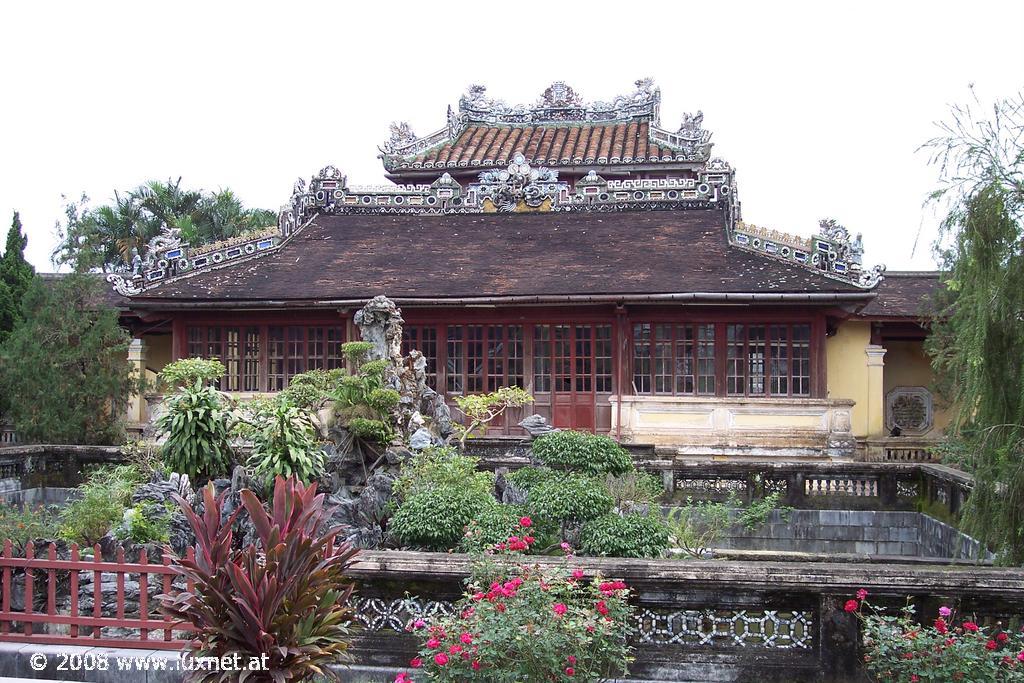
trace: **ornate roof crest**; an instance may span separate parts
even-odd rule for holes
[[[711,136],[711,132],[704,130],[702,126],[704,115],[699,109],[696,114],[684,113],[682,119],[680,127],[677,134],[685,139],[701,143],[709,142]]]
[[[403,148],[416,141],[417,138],[408,122],[401,121],[399,122],[392,122],[389,127],[390,132],[390,136],[387,142],[386,141],[380,150],[386,153],[392,153]]]
[[[485,212],[496,211],[505,212],[550,210],[554,198],[560,190],[557,171],[542,167],[533,169],[522,154],[516,154],[512,162],[506,170],[491,170],[480,173],[478,189]]]
[[[578,107],[582,107],[582,102],[579,96],[572,88],[562,81],[554,81],[548,88],[544,90],[536,105],[537,108],[555,108]]]

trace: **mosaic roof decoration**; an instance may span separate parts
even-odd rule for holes
[[[533,105],[511,105],[488,97],[486,86],[472,85],[460,99],[457,111],[449,106],[446,126],[421,138],[415,135],[407,122],[391,123],[391,136],[379,149],[387,171],[477,167],[504,167],[519,153],[531,164],[566,165],[655,164],[686,162],[703,163],[711,158],[711,133],[703,128],[703,113],[685,114],[675,133],[660,126],[660,89],[648,78],[637,80],[633,93],[618,96],[609,101],[585,103],[572,87],[561,81],[553,82]]]

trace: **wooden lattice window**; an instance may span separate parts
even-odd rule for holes
[[[670,395],[714,395],[716,386],[715,377],[715,326],[710,324],[637,323],[633,327],[634,342],[633,349],[633,383],[636,392],[640,394],[648,393]]]

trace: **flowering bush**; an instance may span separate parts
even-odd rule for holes
[[[883,609],[868,603],[866,590],[861,589],[855,598],[847,601],[844,608],[858,617],[863,622],[864,667],[877,679],[914,683],[960,681],[968,683],[1024,681],[1024,638],[1020,632],[980,626],[973,621],[958,616],[947,606],[940,607],[938,617],[923,626],[914,619],[914,607],[908,604],[896,615],[886,614]]]
[[[494,557],[476,562],[464,597],[457,603],[454,615],[428,625],[420,619],[409,626],[423,638],[423,645],[410,664],[414,671],[400,673],[395,683],[409,683],[418,679],[442,681],[479,681],[517,683],[524,681],[596,681],[623,674],[631,658],[627,638],[630,632],[631,609],[627,603],[628,589],[622,581],[606,581],[598,577],[586,583],[582,571],[494,561]]]
[[[521,506],[497,504],[483,510],[468,525],[459,547],[463,551],[482,551],[495,546],[520,532],[521,520],[525,519],[525,509]]]

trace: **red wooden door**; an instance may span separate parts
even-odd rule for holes
[[[533,353],[534,361],[534,390],[537,412],[547,417],[555,427],[590,431],[608,431],[610,427],[610,405],[608,399],[612,390],[612,347],[611,324],[573,324],[535,325]]]

